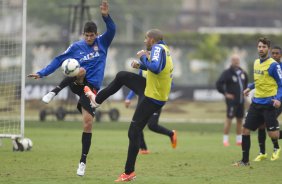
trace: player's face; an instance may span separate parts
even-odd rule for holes
[[[146,34],[144,42],[146,46],[146,50],[149,51],[151,51],[153,43],[153,39],[149,37],[148,38],[148,34],[147,36]]]
[[[271,52],[271,56],[275,61],[280,62],[281,57],[282,55],[281,56],[281,51],[278,49],[272,49]]]
[[[237,68],[241,67],[240,66],[240,61],[239,57],[235,56],[231,57],[231,63],[232,67]]]
[[[87,32],[83,33],[83,36],[85,40],[88,45],[92,45],[97,36],[94,32]]]
[[[260,58],[266,58],[268,56],[268,52],[269,48],[268,45],[265,44],[261,42],[259,42],[257,48]]]

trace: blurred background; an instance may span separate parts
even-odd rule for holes
[[[130,61],[136,57],[136,52],[144,47],[144,35],[147,30],[153,28],[160,28],[165,33],[165,40],[170,47],[174,65],[174,79],[175,87],[172,92],[169,101],[164,110],[163,120],[174,121],[181,121],[222,122],[225,116],[225,106],[222,95],[215,90],[215,82],[223,70],[229,66],[229,57],[235,53],[239,55],[241,60],[241,65],[248,73],[252,82],[252,63],[257,58],[256,43],[259,36],[268,36],[272,41],[272,45],[282,45],[282,1],[278,0],[176,0],[145,0],[141,1],[123,0],[109,0],[110,6],[110,14],[117,26],[117,32],[108,53],[104,85],[108,84],[115,76],[118,71],[125,70],[133,71],[130,67]],[[27,27],[26,74],[36,72],[48,64],[53,57],[65,51],[70,43],[81,38],[82,28],[86,20],[92,20],[98,24],[98,33],[103,33],[106,29],[99,10],[100,0],[67,0],[63,1],[57,0],[27,0]],[[66,89],[59,94],[51,104],[45,105],[39,99],[63,79],[62,71],[58,70],[54,74],[41,80],[26,79],[26,119],[42,119],[42,111],[47,117],[48,111],[52,114],[60,109],[76,111],[76,98]],[[120,114],[119,119],[130,119],[135,105],[130,109],[125,109],[123,101],[129,89],[123,88],[106,103],[102,108],[118,109]],[[11,24],[0,30],[1,36],[15,32],[19,29],[17,22],[21,22],[21,17],[0,16],[0,23]],[[14,0],[4,1],[0,0],[0,4],[7,3],[11,11],[21,5],[21,0]],[[0,57],[0,64],[9,63]],[[50,115],[50,119],[59,117]],[[71,116],[71,120],[76,119]]]

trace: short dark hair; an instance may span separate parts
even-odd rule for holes
[[[280,54],[282,50],[280,46],[275,46],[271,49],[278,49],[280,52]]]
[[[158,29],[152,29],[147,32],[147,36],[154,39],[156,42],[161,41],[163,40],[163,36],[162,32]]]
[[[84,33],[89,33],[89,32],[93,33],[93,31],[96,35],[97,33],[97,26],[93,21],[89,21],[85,23],[84,28]]]
[[[257,43],[261,42],[269,47],[270,47],[271,43],[269,39],[265,37],[262,37],[258,39]]]

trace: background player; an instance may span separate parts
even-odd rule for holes
[[[216,83],[216,87],[218,91],[224,95],[227,109],[226,110],[226,119],[224,124],[223,139],[223,146],[230,146],[229,139],[229,134],[231,126],[232,120],[236,116],[236,144],[241,146],[242,138],[242,123],[244,115],[244,99],[243,92],[246,88],[248,83],[248,78],[247,74],[240,66],[240,59],[236,54],[231,57],[231,64],[229,68],[223,71]]]
[[[266,38],[260,38],[257,43],[257,48],[259,56],[259,59],[255,60],[254,65],[254,83],[248,85],[248,88],[243,92],[247,96],[251,89],[256,89],[252,102],[248,111],[242,133],[242,159],[232,165],[237,166],[249,166],[249,152],[251,144],[250,133],[251,130],[254,131],[260,126],[265,123],[269,136],[277,141],[279,138],[279,124],[277,120],[276,111],[281,105],[282,89],[282,75],[280,65],[273,59],[269,57],[270,41]]]

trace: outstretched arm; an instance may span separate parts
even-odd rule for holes
[[[114,37],[116,31],[116,27],[115,24],[111,18],[109,14],[109,4],[108,2],[103,0],[101,5],[100,8],[102,16],[103,19],[106,24],[106,28],[107,28],[106,32],[104,33],[100,36],[101,42],[105,44],[106,47],[109,47]]]
[[[29,77],[36,79],[44,77],[50,75],[52,73],[61,66],[62,62],[66,59],[71,58],[73,53],[75,49],[75,46],[73,45],[71,45],[64,53],[56,57],[45,67],[36,73],[34,74],[30,74],[26,76]]]
[[[36,73],[37,74],[28,74],[27,77],[34,78],[35,79],[39,79],[40,77],[40,75]]]
[[[102,16],[107,17],[109,13],[109,4],[107,0],[102,0],[102,5],[101,3],[100,8]]]

